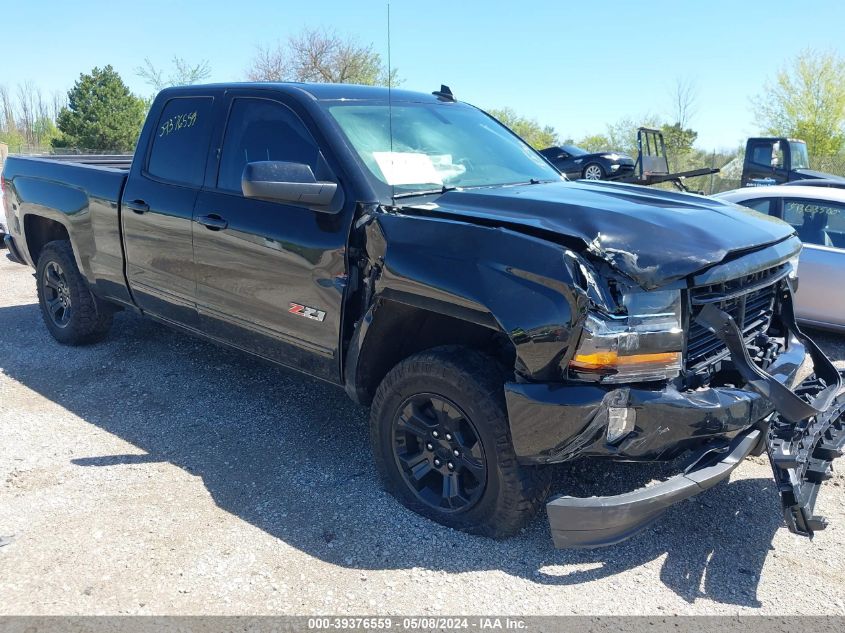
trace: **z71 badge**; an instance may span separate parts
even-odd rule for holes
[[[321,322],[326,318],[326,312],[312,307],[305,306],[301,304],[291,302],[289,309],[290,313]]]

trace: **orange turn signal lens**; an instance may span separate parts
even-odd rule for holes
[[[570,368],[591,371],[610,369],[632,365],[638,365],[663,364],[668,365],[680,362],[680,352],[669,352],[646,354],[624,355],[620,356],[617,352],[599,352],[590,354],[577,354],[570,362]]]

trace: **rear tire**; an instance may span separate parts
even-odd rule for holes
[[[583,179],[588,180],[600,180],[604,179],[606,175],[604,170],[600,164],[596,163],[590,163],[585,166],[582,175]]]
[[[50,242],[44,246],[38,260],[36,271],[37,293],[43,319],[52,336],[59,342],[66,345],[81,345],[95,342],[105,337],[111,327],[114,309],[107,303],[94,296],[78,269],[70,243],[64,239]]]
[[[517,462],[510,435],[501,374],[494,359],[466,348],[449,346],[418,353],[402,361],[387,374],[376,392],[371,409],[371,442],[376,466],[386,489],[408,508],[443,525],[492,538],[503,538],[514,534],[534,515],[548,493],[548,478],[546,469],[522,466]]]

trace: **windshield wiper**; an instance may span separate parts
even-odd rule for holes
[[[521,181],[509,183],[504,183],[495,186],[511,186],[534,185],[553,182],[556,182],[552,180],[540,180],[535,178],[531,178],[527,181]]]
[[[392,198],[396,199],[429,195],[442,194],[451,191],[456,190],[457,186],[448,186],[444,185],[443,187],[438,189],[424,190],[413,192],[402,192],[394,194]]]
[[[457,186],[448,186],[444,185],[442,188],[409,192],[402,192],[394,194],[393,199],[396,199],[412,197],[441,194],[459,189]],[[511,183],[503,183],[487,185],[479,185],[471,188],[479,188],[505,186],[534,185],[555,181],[549,180],[540,180],[532,178],[527,181]]]

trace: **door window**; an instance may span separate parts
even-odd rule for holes
[[[805,243],[826,246],[845,247],[845,204],[820,200],[802,199],[784,200],[783,219],[796,228],[799,238]]]
[[[774,199],[768,198],[764,198],[762,199],[755,199],[747,200],[741,203],[744,206],[767,215],[773,214],[774,210],[772,204]]]
[[[213,97],[183,97],[169,100],[164,106],[155,131],[150,149],[146,172],[155,178],[181,184],[201,186],[203,181],[211,128]]]
[[[255,98],[238,98],[233,101],[225,134],[217,182],[217,187],[224,190],[241,192],[241,179],[244,168],[248,162],[265,161],[284,161],[308,164],[317,176],[318,172],[319,149],[315,141],[299,118],[287,107],[277,102]]]

